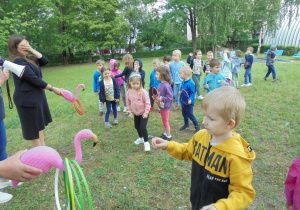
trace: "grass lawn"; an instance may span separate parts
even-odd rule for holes
[[[92,78],[96,68],[95,64],[82,64],[72,66],[43,68],[43,76],[45,81],[56,87],[67,89],[74,94],[78,84],[84,83],[87,90],[79,92],[79,99],[84,107],[86,113],[82,116],[77,113],[71,103],[53,93],[46,91],[49,106],[52,114],[53,122],[47,126],[44,132],[46,145],[55,148],[62,157],[74,158],[75,154],[73,144],[73,140],[77,132],[83,129],[91,129],[98,137],[100,141],[96,147],[92,148],[92,141],[82,140],[83,159],[81,166],[87,179],[92,196],[94,209],[190,209],[189,195],[191,162],[176,160],[163,151],[153,149],[148,154],[143,151],[143,145],[136,146],[133,142],[138,137],[131,118],[127,118],[123,112],[118,114],[119,124],[109,129],[104,127],[104,116],[98,117],[98,99],[93,92]],[[241,134],[244,139],[250,143],[255,150],[257,157],[253,164],[253,185],[257,194],[254,202],[247,209],[285,209],[284,183],[289,166],[300,155],[299,138],[299,121],[300,117],[299,84],[300,73],[299,68],[299,59],[294,62],[285,63],[279,62],[274,64],[279,82],[273,83],[270,76],[267,82],[262,79],[267,71],[265,63],[255,63],[252,68],[253,86],[240,89],[244,96],[247,103],[247,107],[242,123],[235,131]],[[54,177],[55,171],[53,167],[47,174],[43,174],[37,179],[16,188],[6,188],[2,191],[15,195],[12,201],[6,204],[2,204],[1,209],[55,209],[54,188]],[[8,140],[7,151],[9,155],[21,150],[31,148],[31,143],[23,140],[19,119],[15,106],[11,111],[8,107],[7,93],[4,87],[4,99],[6,114],[5,122]],[[171,132],[175,141],[186,142],[190,140],[194,133],[194,129],[179,132],[179,128],[183,125],[183,118],[180,110],[172,110],[170,116]],[[148,133],[158,137],[163,131],[161,118],[156,108],[150,115],[148,126]],[[152,69],[152,58],[142,59],[144,68],[146,72],[146,86],[148,91],[149,83],[149,76]],[[203,117],[200,106],[201,101],[197,100],[194,112],[200,123]],[[61,182],[60,189],[60,203],[65,204],[64,189]],[[239,81],[241,85],[244,79],[243,75],[245,70],[241,68]],[[14,90],[12,76],[9,81],[12,95]],[[282,59],[292,59],[283,55]],[[186,61],[187,56],[183,56],[182,60]],[[205,77],[201,76],[201,85]],[[120,69],[124,68],[122,61]],[[114,117],[110,117],[111,123]],[[201,89],[203,95],[205,90]]]

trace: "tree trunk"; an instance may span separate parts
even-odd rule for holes
[[[69,47],[68,50],[70,58],[74,59],[74,55]]]
[[[68,63],[67,58],[67,54],[65,49],[62,53],[62,57],[63,65],[67,65]]]
[[[92,63],[92,53],[91,55],[92,50],[88,50],[88,62],[91,63]]]
[[[218,59],[217,58],[217,47],[216,46],[212,46],[213,54],[214,54],[214,58]]]
[[[260,52],[261,46],[262,32],[263,34],[263,27],[261,27],[259,37],[259,43],[256,54],[258,56]]]

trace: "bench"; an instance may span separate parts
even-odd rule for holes
[[[296,58],[300,58],[300,50],[298,53],[293,55],[292,57]]]
[[[282,55],[284,51],[285,50],[278,50],[274,52],[276,53],[275,54],[278,56],[280,56],[280,59]],[[263,53],[263,58],[265,54],[266,56],[270,50],[271,49],[267,49],[269,50]]]

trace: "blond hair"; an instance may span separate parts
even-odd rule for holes
[[[243,96],[242,95],[239,90],[231,86],[222,86],[222,87],[215,89],[207,94],[202,101],[201,106],[202,110],[206,110],[209,108],[215,108],[224,120],[229,120],[233,119],[235,122],[235,127],[236,127],[241,123],[244,112],[246,107],[246,103]]]
[[[180,56],[180,58],[182,54],[180,50],[178,49],[176,50],[175,50],[172,52]]]
[[[212,51],[208,51],[207,54],[213,54],[213,52]]]
[[[191,66],[182,66],[180,69],[181,71],[189,75],[193,72],[192,71],[190,67]]]
[[[133,64],[134,60],[133,62],[133,56],[130,54],[125,54],[122,59],[122,60],[125,64],[125,67],[126,65],[129,69],[133,69]]]
[[[134,72],[132,73],[131,73],[128,80],[127,86],[130,90],[132,88],[131,86],[131,82],[134,80],[138,80],[140,81],[140,85],[138,89],[144,88],[142,86],[142,80],[141,76],[138,72]]]
[[[101,62],[104,66],[105,65],[105,61],[101,59],[100,59],[96,61],[96,64],[101,64]]]
[[[160,60],[158,58],[154,58],[152,62],[152,64],[156,64],[160,65]]]

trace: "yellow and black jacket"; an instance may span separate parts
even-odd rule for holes
[[[243,209],[253,202],[255,196],[255,192],[251,184],[252,180],[252,174],[251,163],[255,158],[255,153],[250,145],[238,134],[233,132],[235,135],[218,145],[210,146],[211,135],[204,129],[195,134],[191,140],[187,143],[180,144],[174,141],[168,142],[168,146],[166,150],[171,156],[180,160],[184,159],[192,161],[191,183],[190,194],[190,200],[193,208],[198,210],[207,205],[212,204],[219,210],[228,209]]]

